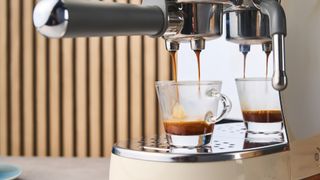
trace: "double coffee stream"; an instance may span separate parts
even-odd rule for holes
[[[185,119],[185,113],[183,107],[178,103],[180,103],[179,96],[179,91],[177,87],[176,91],[177,95],[177,104],[174,106],[173,111],[173,115],[172,119],[168,119],[164,121],[164,126],[166,133],[174,135],[198,135],[212,133],[214,126],[213,124],[208,123],[202,119],[188,120]],[[178,71],[177,52],[173,50],[170,54],[174,81],[177,82],[178,78]],[[200,83],[201,77],[200,58],[201,50],[197,50],[195,51],[194,51],[196,56],[198,68],[198,78],[199,86],[198,91],[200,95]]]
[[[264,123],[268,122],[267,123],[281,122],[282,120],[282,115],[280,110],[243,110],[242,113],[245,120],[251,122]],[[271,51],[266,51],[266,57],[265,74],[266,79],[268,76],[268,68],[269,58]],[[247,53],[243,53],[243,63],[244,61],[243,68],[243,78],[246,78],[246,69]]]
[[[243,78],[246,78],[246,72],[247,58],[247,54],[249,53],[243,53]],[[267,79],[268,75],[268,70],[269,58],[271,51],[267,51],[265,52],[266,54],[266,58],[265,62],[266,60],[265,71],[265,76]]]
[[[172,64],[173,77],[174,81],[176,81],[177,83],[178,77],[178,71],[177,67],[178,69],[177,55],[177,51],[170,51],[171,64]],[[195,50],[194,53],[195,51],[197,61],[198,73],[198,81],[199,83],[201,79],[201,75],[200,58],[201,50]]]

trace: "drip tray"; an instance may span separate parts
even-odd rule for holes
[[[289,150],[289,146],[285,129],[283,133],[270,135],[260,134],[251,134],[246,132],[246,128],[242,122],[228,123],[215,125],[214,133],[210,144],[204,147],[196,148],[180,148],[172,147],[168,145],[165,137],[159,137],[128,141],[116,143],[113,147],[112,153],[124,157],[142,160],[165,162],[205,162],[220,161],[242,159],[260,156]]]

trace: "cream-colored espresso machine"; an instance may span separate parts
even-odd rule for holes
[[[225,180],[244,180],[271,179],[276,180],[301,179],[320,174],[320,120],[319,116],[320,98],[320,82],[318,76],[320,72],[320,35],[320,1],[316,0],[303,1],[299,0],[237,0],[143,0],[141,5],[110,3],[97,0],[40,0],[34,10],[34,23],[38,31],[44,35],[50,38],[131,35],[146,35],[154,37],[163,37],[166,41],[165,45],[168,51],[178,51],[180,43],[189,42],[192,50],[203,50],[207,41],[216,39],[222,35],[223,25],[226,25],[225,40],[239,44],[241,52],[247,53],[250,45],[261,44],[264,51],[273,51],[273,66],[272,85],[279,93],[285,124],[280,140],[260,143],[251,143],[247,141],[246,131],[242,122],[232,122],[216,125],[211,146],[204,148],[187,149],[183,148],[173,148],[168,146],[164,138],[158,137],[148,139],[144,138],[115,143],[111,154],[110,175],[109,180],[156,180],[160,179],[173,180],[181,179],[186,180],[207,180],[212,179]],[[231,48],[224,51],[233,51]],[[288,84],[287,73],[290,80]]]

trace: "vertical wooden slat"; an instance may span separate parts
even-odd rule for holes
[[[112,37],[107,37],[109,38],[103,38],[103,86],[104,84],[103,89],[104,98],[103,96],[104,107],[103,111],[104,111],[103,115],[104,115],[103,119],[104,125],[104,146],[105,151],[104,152],[104,156],[109,156],[111,152],[111,150],[114,140],[114,117],[115,119],[114,113],[115,115],[114,108],[114,99],[115,101],[114,92],[114,62],[114,52],[113,54],[114,46],[114,41]]]
[[[89,79],[90,85],[89,83],[90,91],[89,89],[90,95],[89,93],[90,99],[90,111],[89,109],[90,115],[90,156],[92,157],[96,157],[100,156],[100,145],[101,147],[100,140],[100,97],[100,63],[100,57],[99,59],[100,52],[99,45],[100,41],[99,38],[91,38],[90,41],[90,53],[90,63],[89,75],[90,81]]]
[[[36,129],[37,137],[37,155],[42,156],[46,156],[47,152],[46,141],[47,143],[47,125],[46,118],[47,120],[46,98],[46,66],[47,60],[46,58],[47,54],[46,50],[47,48],[46,43],[46,39],[38,33],[36,38],[37,44],[37,51],[36,70],[36,75],[37,73],[36,82],[36,105],[37,119],[37,131]]]
[[[55,39],[51,39],[50,41],[50,45],[49,70],[49,81],[50,79],[49,85],[50,89],[49,90],[49,98],[50,106],[49,104],[50,118],[49,116],[50,122],[50,155],[53,156],[59,156],[60,154],[60,132],[59,127],[60,129],[60,124],[59,117],[60,119],[59,104],[59,51],[59,40]]]
[[[10,27],[11,35],[11,72],[11,91],[12,89],[10,101],[11,100],[12,115],[11,113],[12,120],[11,118],[11,135],[12,151],[12,155],[16,156],[20,155],[21,145],[21,141],[20,136],[21,132],[20,111],[20,88],[21,84],[20,73],[20,55],[21,51],[20,46],[20,25],[21,27],[20,20],[20,11],[19,13],[20,5],[19,0],[10,0],[11,6],[10,5],[11,10],[11,29]]]
[[[23,144],[26,156],[33,156],[33,146],[34,142],[33,133],[34,130],[33,125],[33,120],[34,116],[33,112],[33,87],[34,89],[33,82],[33,50],[30,48],[33,47],[33,31],[34,31],[32,23],[32,16],[33,0],[24,0],[23,21],[23,30],[24,36],[23,45],[25,50],[23,52],[23,65],[24,71],[23,78],[23,95],[24,101],[23,99],[24,106],[23,112],[24,120],[24,144]]]
[[[145,115],[145,129],[146,137],[152,136],[156,135],[156,111],[155,106],[156,100],[154,84],[156,79],[156,58],[155,39],[149,37],[145,37],[145,51],[144,49],[145,55],[144,53],[145,59],[145,73],[144,77],[145,85],[144,83],[145,93],[145,107],[144,111]]]
[[[7,122],[8,118],[7,113],[7,60],[7,49],[8,51],[7,44],[7,1],[5,0],[1,0],[0,3],[0,155],[6,155],[8,154],[7,149],[8,144],[7,137],[8,139]]]
[[[117,141],[126,140],[128,137],[128,91],[128,54],[127,50],[128,44],[128,37],[124,36],[120,36],[116,38],[117,43],[116,44],[116,65],[117,70],[116,74],[117,80],[116,78],[117,84],[116,82],[117,100],[116,98],[117,104],[116,112],[117,114]],[[127,0],[117,0],[117,2],[122,3],[127,3]]]
[[[131,48],[131,57],[130,70],[131,74],[130,76],[131,80],[131,85],[130,89],[131,97],[130,95],[131,101],[131,105],[130,103],[131,111],[131,115],[130,113],[131,119],[131,138],[138,138],[142,136],[142,100],[141,96],[142,84],[141,78],[142,74],[142,65],[141,67],[142,59],[142,50],[141,52],[142,38],[139,36],[132,36],[131,39],[130,50]]]
[[[62,63],[63,63],[62,67],[63,67],[62,71],[63,77],[62,87],[63,95],[62,97],[63,101],[63,130],[62,128],[63,134],[63,156],[69,157],[73,156],[74,148],[73,150],[74,147],[73,138],[74,140],[73,133],[74,126],[73,121],[73,87],[73,58],[74,58],[72,53],[73,51],[73,39],[64,39],[63,42],[62,55],[63,59]]]
[[[87,124],[86,125],[87,119],[87,107],[86,94],[87,96],[86,88],[87,84],[86,79],[86,66],[87,48],[86,43],[87,39],[84,38],[80,38],[76,40],[76,49],[77,47],[76,56],[76,87],[77,91],[76,98],[76,108],[77,126],[76,128],[77,140],[76,142],[77,146],[76,148],[77,156],[81,157],[85,157],[87,154],[87,143],[86,139],[88,135],[87,132],[86,128]]]
[[[129,137],[128,130],[128,117],[129,119],[128,112],[128,68],[128,54],[127,50],[128,44],[128,37],[122,36],[116,38],[116,57],[115,61],[116,65],[116,105],[117,105],[116,110],[116,123],[117,131],[116,129],[117,137],[117,141],[125,140]],[[116,2],[121,3],[126,3],[129,1],[125,0],[116,0]]]
[[[130,103],[131,112],[130,117],[131,115],[131,124],[130,122],[131,128],[131,137],[132,139],[139,138],[142,136],[142,99],[141,95],[142,85],[142,78],[141,80],[142,72],[142,50],[141,52],[142,44],[142,37],[140,36],[133,36],[129,38],[131,39],[130,50],[131,55],[130,72],[131,72],[130,77],[131,84],[130,91],[131,105]],[[142,2],[139,0],[131,0],[130,3],[135,4],[139,4]]]
[[[117,114],[117,140],[126,140],[128,136],[128,131],[127,133],[128,125],[128,96],[127,91],[128,89],[127,84],[128,86],[127,80],[128,82],[127,76],[128,70],[127,57],[128,59],[127,48],[128,42],[127,40],[128,38],[124,36],[120,37],[117,37],[116,50],[117,60],[116,58],[117,70],[116,69],[117,73],[116,72],[117,80],[116,78],[117,84],[116,88],[117,94],[117,100],[116,98],[117,104],[116,112]]]
[[[159,37],[158,44],[158,69],[158,73],[159,80],[169,80],[170,78],[170,61],[168,52],[165,47],[165,43],[164,39],[160,38]],[[159,126],[158,124],[159,130],[159,134],[162,135],[164,134],[163,122],[161,121],[160,108],[159,110]]]

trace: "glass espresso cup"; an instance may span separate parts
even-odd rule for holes
[[[176,147],[198,147],[210,143],[211,138],[214,128],[214,124],[225,117],[231,109],[231,101],[225,96],[220,93],[222,83],[219,81],[210,81],[206,82],[190,81],[181,82],[167,81],[156,82],[156,88],[161,111],[161,117],[163,121],[167,139],[169,144]],[[219,102],[221,102],[223,106],[222,110],[218,115],[218,110]]]
[[[245,125],[249,133],[260,134],[273,134],[282,132],[283,122],[280,103],[279,92],[273,89],[272,84],[270,78],[245,78],[243,79],[236,79],[236,82],[239,98]]]

